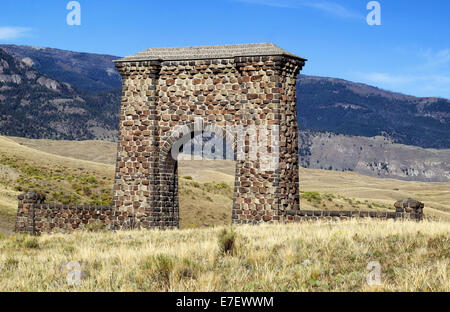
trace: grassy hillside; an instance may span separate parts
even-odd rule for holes
[[[49,202],[62,203],[97,204],[110,204],[112,200],[111,192],[114,174],[115,143],[92,141],[58,141],[0,137],[0,231],[11,232],[17,207],[17,195],[30,190],[45,193]],[[425,202],[425,215],[450,221],[450,183],[436,183],[414,182],[373,178],[350,172],[338,172],[318,170],[300,169],[302,209],[325,210],[392,210],[395,200],[411,197]],[[180,205],[181,227],[188,228],[212,225],[226,225],[230,223],[234,180],[234,163],[230,161],[219,161],[204,160],[200,161],[181,161],[179,165],[180,177]]]
[[[307,223],[287,225],[238,226],[234,231],[224,228],[216,228],[164,231],[152,230],[91,233],[79,231],[71,235],[44,235],[40,237],[16,236],[0,241],[0,291],[270,291],[450,291],[449,267],[449,223],[424,221],[420,223],[371,220],[359,221],[352,220],[338,223]],[[381,285],[369,286],[366,281],[368,262],[377,261],[381,264]],[[67,263],[77,261],[82,271],[80,285],[68,285],[67,276],[72,271],[67,268]]]

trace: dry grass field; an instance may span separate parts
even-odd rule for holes
[[[181,230],[167,231],[147,230],[112,233],[78,231],[71,235],[43,235],[39,237],[12,234],[18,194],[30,190],[46,193],[50,202],[107,203],[111,202],[111,186],[113,181],[115,144],[104,142],[82,142],[35,140],[0,137],[0,231],[8,235],[0,235],[0,291],[450,291],[449,258],[450,183],[424,183],[372,178],[353,173],[300,169],[302,209],[362,209],[390,210],[395,200],[412,197],[425,202],[425,214],[433,217],[423,222],[402,222],[371,220],[355,220],[333,223],[320,222],[285,225],[246,226],[230,228],[234,175],[234,164],[230,161],[180,161],[180,202]],[[379,261],[382,272],[382,285],[369,286],[366,281],[366,265],[372,261]],[[66,264],[73,261],[78,262],[83,272],[81,283],[77,285],[68,285],[67,278],[69,271]]]
[[[335,223],[320,222],[285,225],[244,226],[233,229],[223,227],[166,231],[152,230],[117,232],[89,232],[79,231],[69,235],[59,234],[36,237],[26,236],[13,236],[7,239],[0,239],[0,291],[244,291],[450,291],[449,266],[449,228],[447,223],[431,221],[417,222],[404,221],[352,220]],[[371,286],[366,282],[367,264],[375,260],[381,265],[381,284]],[[66,279],[75,274],[74,270],[79,270],[79,282],[71,286]],[[79,267],[68,268],[67,263],[77,262]]]

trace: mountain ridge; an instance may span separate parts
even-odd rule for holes
[[[118,57],[105,54],[97,54],[81,52],[76,52],[58,49],[43,47],[34,47],[14,45],[0,45],[1,48],[11,55],[22,61],[27,62],[37,70],[44,74],[52,77],[57,80],[68,83],[81,90],[95,92],[109,91],[113,89],[121,87],[121,78],[112,61],[120,58]]]
[[[352,170],[370,175],[430,181],[429,177],[418,171],[433,172],[435,182],[444,180],[449,169],[442,162],[450,163],[447,151],[450,147],[450,101],[442,98],[423,98],[392,92],[368,85],[335,78],[300,75],[298,82],[298,117],[300,129],[300,153],[302,165],[308,167],[341,170]],[[67,51],[55,49],[8,45],[0,45],[0,134],[19,137],[74,140],[88,140],[97,139],[113,141],[117,140],[118,117],[121,99],[121,79],[112,62],[115,56]],[[426,159],[434,158],[435,152],[415,149],[413,158],[400,151],[409,149],[404,145],[440,149],[441,164],[418,169]],[[371,153],[370,145],[372,141],[378,143],[379,137],[385,137],[390,144],[384,145],[391,155],[380,155],[375,148]],[[350,155],[359,154],[360,147],[366,152],[357,158]],[[356,153],[349,152],[357,142]],[[334,151],[333,158],[325,150]],[[312,150],[312,155],[307,155],[307,150]],[[349,165],[348,159],[352,159],[353,164]],[[391,166],[386,170],[386,161]],[[401,148],[394,144],[403,144]]]
[[[300,75],[298,82],[298,116],[300,127],[310,129],[350,135],[372,137],[382,135],[387,136],[397,143],[427,148],[450,149],[450,100],[444,98],[428,97],[417,97],[389,91],[361,83],[355,83],[347,80],[336,78]],[[22,61],[26,62],[39,71],[56,80],[70,84],[74,88],[95,96],[99,92],[108,92],[121,86],[121,78],[111,61],[120,57],[108,55],[76,52],[47,48],[7,45],[0,45],[6,51]],[[120,96],[117,92],[108,108],[118,112],[120,104]],[[110,124],[108,128],[116,128],[117,125]],[[78,139],[75,135],[69,139]]]
[[[397,143],[422,147],[445,149],[450,148],[450,100],[442,98],[423,98],[395,93],[360,83],[355,83],[341,79],[306,76],[301,75],[298,84],[298,116],[300,127],[304,128],[350,135],[372,137],[382,135],[390,137]]]
[[[95,93],[79,89],[66,82],[59,81],[38,71],[28,63],[14,57],[0,48],[0,132],[5,135],[35,138],[70,139],[115,139],[118,120],[118,109],[117,100],[120,96],[121,89],[116,89]]]
[[[405,93],[399,92],[378,87],[362,82],[352,81],[347,79],[325,76],[320,76],[308,75],[300,74],[300,77],[309,78],[307,79],[327,80],[334,81],[342,83],[349,83],[372,90],[376,93],[384,94],[384,95],[397,97],[402,98],[419,99],[440,100],[444,100],[449,101],[450,99],[448,98],[436,96],[421,97],[419,96],[409,95]]]

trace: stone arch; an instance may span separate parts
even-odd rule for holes
[[[165,227],[178,227],[180,218],[179,196],[178,187],[179,180],[178,173],[178,161],[172,153],[174,147],[178,147],[176,144],[180,137],[173,134],[174,130],[168,135],[161,139],[161,152],[158,165],[159,173],[159,180],[156,184],[159,188],[158,194],[159,200],[151,199],[148,205],[152,207],[152,212],[155,222],[163,223]],[[233,153],[235,154],[235,137],[221,127],[213,123],[206,123],[202,130],[219,135],[222,140],[232,142]],[[195,129],[193,121],[183,125],[189,130],[188,137],[181,142],[186,144],[186,141],[195,137]]]
[[[259,162],[248,157],[253,147],[245,138],[240,150],[246,157],[236,161],[236,175],[232,217],[234,223],[253,223],[277,221],[283,210],[299,210],[298,177],[298,156],[296,98],[296,77],[306,61],[272,44],[244,45],[158,49],[150,49],[117,61],[116,65],[123,79],[122,103],[119,127],[120,131],[114,191],[115,209],[130,212],[136,216],[143,215],[150,218],[149,227],[178,228],[178,203],[169,195],[177,193],[176,166],[169,155],[177,139],[170,135],[177,126],[184,125],[193,131],[193,122],[197,117],[212,129],[221,129],[228,137],[227,126],[241,126],[245,128],[258,125],[279,127],[278,156],[278,167],[270,171],[263,170]],[[233,148],[236,153],[236,139],[233,137]]]
[[[175,133],[176,129],[171,129],[170,133],[161,139],[161,150],[162,154],[161,156],[161,160],[165,161],[166,157],[170,157],[172,148],[176,142],[181,139],[183,144],[188,140],[193,138],[195,135],[199,135],[200,133],[196,134],[195,123],[191,121],[184,124],[180,124],[177,126],[184,126],[188,130],[184,133],[189,136],[183,139]],[[220,136],[224,141],[232,144],[231,148],[235,151],[236,149],[236,137],[227,129],[212,122],[206,121],[202,121],[202,127],[201,131],[206,132],[213,133]],[[194,134],[194,136],[191,135]]]

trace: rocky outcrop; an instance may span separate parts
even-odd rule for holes
[[[0,45],[0,48],[29,66],[32,67],[41,73],[57,81],[67,83],[79,89],[94,92],[108,91],[116,88],[120,88],[121,84],[121,78],[114,66],[112,60],[119,58],[114,56],[88,53],[82,53],[56,49],[13,45]]]
[[[96,139],[116,140],[117,136],[118,115],[120,99],[120,89],[99,93],[95,93],[82,91],[66,82],[58,80],[39,72],[29,60],[24,61],[14,57],[0,48],[0,135],[34,138],[65,139],[73,140]]]
[[[377,177],[416,181],[435,182],[450,182],[450,149],[445,150],[427,149],[394,143],[390,138],[379,136],[370,138],[357,136],[352,136],[307,130],[301,130],[299,137],[299,144],[300,162],[303,167],[314,169],[319,169],[343,171],[352,171],[371,176]]]

